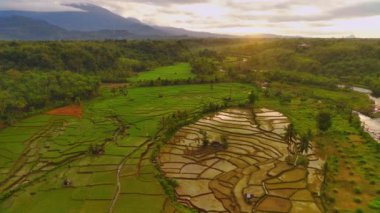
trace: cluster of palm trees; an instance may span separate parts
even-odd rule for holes
[[[298,136],[295,129],[293,124],[291,122],[285,129],[284,139],[289,145],[289,152],[296,155],[301,154],[308,153],[309,149],[311,149],[312,148],[310,142],[313,136],[311,130],[309,130],[306,134],[302,134],[299,138]]]

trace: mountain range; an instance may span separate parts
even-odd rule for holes
[[[191,37],[195,38],[222,37],[230,37],[232,36],[202,32],[192,31],[180,28],[150,25],[142,22],[134,18],[125,18],[106,9],[92,4],[69,4],[68,6],[78,9],[78,11],[48,12],[16,11],[7,10],[5,11],[0,11],[0,39],[5,40],[92,40],[115,39],[141,39],[180,38]]]

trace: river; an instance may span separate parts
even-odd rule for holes
[[[361,121],[364,127],[365,131],[367,131],[373,138],[379,142],[380,142],[380,118],[372,118],[361,113],[358,113]],[[374,110],[376,112],[380,112],[380,98],[377,98],[371,95],[373,93],[370,90],[358,87],[352,87],[352,90],[362,93],[367,94],[371,100],[375,103]]]

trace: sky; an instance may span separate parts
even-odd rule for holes
[[[321,37],[342,37],[353,35],[357,37],[380,38],[380,0],[305,0],[86,0],[82,1],[66,0],[0,0],[0,10],[16,9],[21,10],[46,11],[57,11],[76,10],[62,5],[69,3],[92,3],[110,10],[124,17],[133,17],[150,24],[183,28],[198,31],[203,31],[226,34],[243,35],[262,34],[260,33],[294,36]]]

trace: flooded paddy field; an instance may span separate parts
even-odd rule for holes
[[[289,123],[288,119],[280,113],[267,109],[260,109],[256,110],[241,108],[231,108],[205,117],[194,123],[180,129],[174,136],[161,150],[158,160],[162,172],[167,178],[172,178],[179,184],[175,189],[178,201],[183,204],[203,212],[324,212],[320,202],[320,190],[323,179],[322,170],[323,162],[311,152],[307,156],[310,162],[308,167],[296,166],[288,163],[286,159],[289,154],[289,146],[283,139],[284,129]]]

